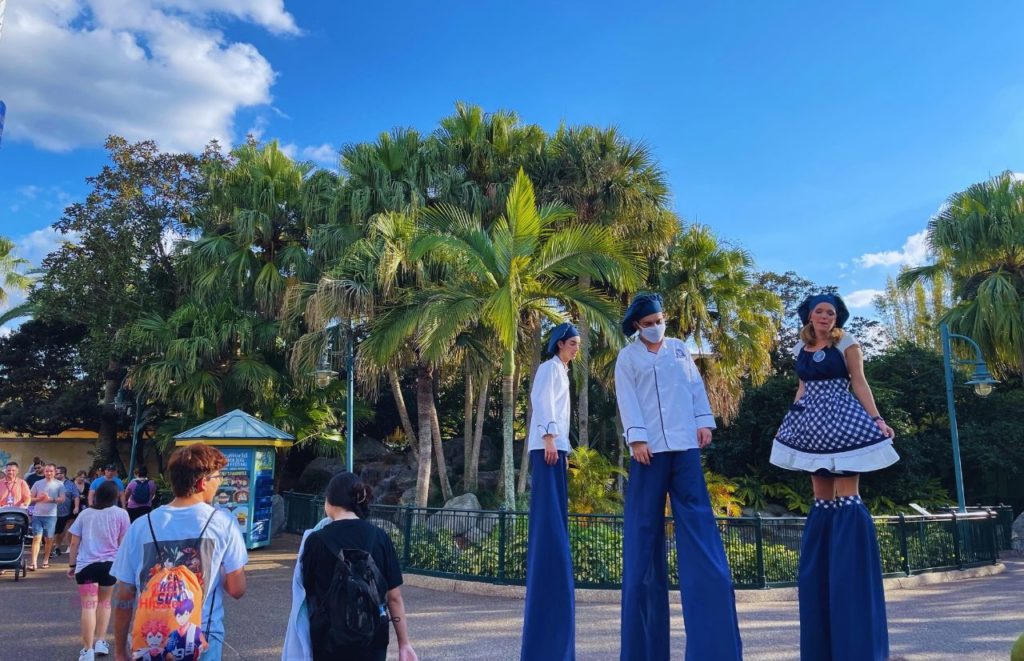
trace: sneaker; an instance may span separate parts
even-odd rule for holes
[[[94,643],[93,650],[96,655],[109,655],[110,651],[108,644],[105,640],[99,640]]]
[[[94,650],[90,649],[83,648],[80,652],[79,657],[79,661],[95,661]]]
[[[52,557],[57,557],[62,556],[63,552],[59,547],[55,547],[52,553]]]

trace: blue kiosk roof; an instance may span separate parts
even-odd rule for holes
[[[247,444],[262,445],[270,441],[280,441],[295,442],[294,435],[277,428],[242,411],[237,409],[228,413],[174,436],[176,444],[182,445],[194,442],[209,441],[215,445],[226,441],[233,445]]]

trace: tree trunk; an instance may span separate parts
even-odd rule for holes
[[[408,445],[413,450],[414,455],[418,455],[417,441],[416,435],[411,422],[400,385],[400,376],[396,368],[391,367],[387,370],[387,374],[391,387],[392,393],[400,418],[401,423]]]
[[[96,466],[102,466],[108,463],[113,463],[119,466],[119,473],[123,467],[117,448],[117,422],[118,414],[114,407],[115,399],[124,375],[124,368],[117,359],[111,358],[104,373],[104,395],[94,461]]]
[[[585,314],[581,311],[579,317],[580,348],[575,359],[578,393],[578,433],[579,447],[589,448],[589,365],[591,329]],[[591,285],[590,275],[583,275],[579,277],[579,287],[585,291],[589,290]]]
[[[485,374],[482,378],[482,383],[478,389],[476,418],[471,451],[467,459],[466,477],[466,491],[475,493],[478,488],[479,465],[483,430],[486,414],[486,407],[488,399],[490,380],[489,374]]]
[[[517,491],[519,495],[525,494],[529,475],[529,438],[533,425],[532,417],[533,413],[532,396],[527,401],[527,416],[526,437],[524,441]],[[540,322],[536,319],[532,329],[532,345],[530,375],[530,385],[532,389],[534,379],[541,361],[542,339]]]
[[[513,421],[515,404],[514,395],[515,357],[513,349],[506,349],[502,369],[502,406],[503,410],[502,469],[501,478],[504,506],[509,510],[513,510],[515,506],[515,473],[513,447],[514,435]]]
[[[421,362],[417,367],[417,401],[419,448],[418,457],[416,493],[416,507],[426,507],[429,499],[432,435],[431,415],[432,397],[432,367]]]
[[[452,497],[452,490],[448,476],[445,456],[440,433],[438,417],[436,407],[436,400],[432,389],[430,405],[431,423],[431,433],[436,461],[436,468],[443,499],[446,504]]]
[[[469,463],[473,447],[473,381],[468,360],[464,364],[464,404],[463,437],[464,444],[463,465],[463,493],[468,492],[468,484],[467,480]]]

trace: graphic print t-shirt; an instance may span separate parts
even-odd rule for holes
[[[162,506],[133,522],[119,550],[110,573],[118,580],[135,586],[141,594],[149,578],[162,566],[147,521],[147,517],[152,517],[153,528],[165,556],[175,565],[187,566],[197,577],[203,586],[204,601],[202,615],[205,630],[208,626],[211,638],[223,641],[223,594],[218,594],[223,574],[234,572],[246,565],[247,557],[244,541],[234,520],[218,511],[209,519],[215,508],[207,504],[199,504],[187,507]],[[208,519],[209,525],[201,540],[199,535]]]

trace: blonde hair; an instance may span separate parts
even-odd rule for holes
[[[806,345],[814,345],[818,342],[812,323],[807,323],[801,328],[799,335],[800,340]],[[835,346],[845,334],[843,330],[834,326],[829,333],[829,346]]]

